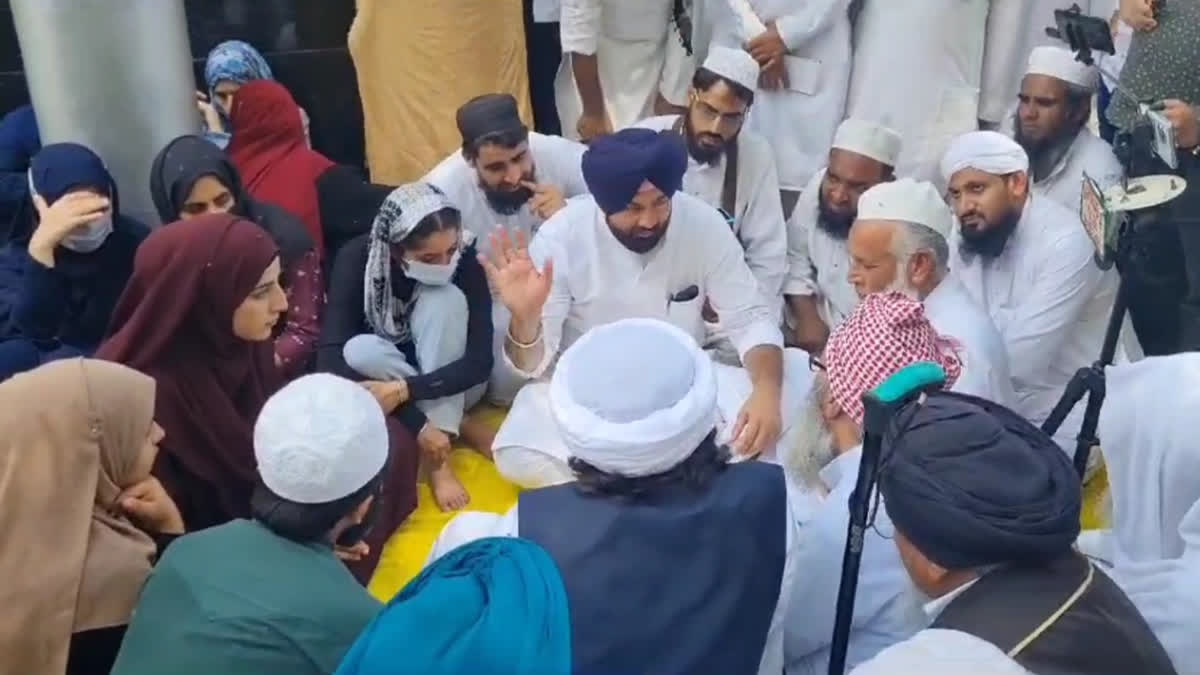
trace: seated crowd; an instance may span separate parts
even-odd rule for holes
[[[818,170],[786,216],[770,144],[740,126],[753,105],[760,67],[746,51],[715,47],[696,72],[687,109],[580,143],[527,130],[511,95],[480,95],[457,111],[463,145],[416,183],[378,186],[309,147],[306,115],[251,46],[233,41],[209,55],[203,126],[168,143],[152,162],[149,191],[163,226],[152,229],[121,213],[115,182],[96,153],[77,143],[32,144],[25,192],[13,201],[0,253],[0,501],[5,539],[0,673],[461,673],[827,673],[851,502],[864,453],[864,396],[907,365],[935,362],[946,385],[901,408],[886,432],[849,634],[848,672],[1196,674],[1200,625],[1200,458],[1185,426],[1200,368],[1192,353],[1138,360],[1132,333],[1111,370],[1100,434],[1112,492],[1112,529],[1081,533],[1082,489],[1070,457],[1083,406],[1051,437],[1040,429],[1071,376],[1099,353],[1118,278],[1093,266],[1091,243],[1068,204],[1086,166],[1048,167],[1039,138],[1083,135],[1075,116],[1056,131],[1024,125],[960,135],[941,158],[943,190],[894,171],[904,138],[876,122],[844,120]],[[437,537],[422,573],[384,603],[365,590],[386,545],[417,507],[422,482],[440,510],[457,513]],[[521,496],[503,512],[472,511],[472,495],[449,461],[457,444],[490,459]],[[1054,49],[1034,51],[1027,88],[1091,94],[1096,74]],[[498,428],[479,409],[486,404],[507,408]]]

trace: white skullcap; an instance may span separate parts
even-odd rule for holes
[[[862,155],[892,167],[896,165],[900,153],[902,141],[899,133],[887,127],[863,120],[850,118],[843,121],[836,130],[832,147]]]
[[[969,168],[997,175],[1005,175],[1017,172],[1027,172],[1029,168],[1029,159],[1024,149],[1008,136],[994,131],[973,131],[961,135],[952,142],[943,156],[940,167],[943,178],[948,182],[959,171]]]
[[[388,456],[389,438],[382,409],[372,394],[356,383],[330,374],[312,374],[294,380],[269,398],[260,411],[254,429],[254,447],[260,478],[270,491],[283,499],[303,504],[318,504],[332,502],[347,496],[362,488],[380,473]]]
[[[953,229],[953,217],[947,205],[937,190],[931,183],[907,178],[902,178],[894,181],[877,184],[863,193],[858,202],[857,219],[865,220],[903,221],[923,225],[935,231],[948,240]]]
[[[708,55],[702,65],[703,68],[739,84],[754,92],[757,88],[760,67],[751,55],[744,50],[714,45],[710,49]]]
[[[717,424],[717,396],[715,370],[710,359],[691,336],[672,325],[656,319],[633,318],[599,326],[588,331],[562,354],[551,380],[549,398],[551,410],[569,453],[601,470],[625,476],[647,476],[667,471],[689,457]]]
[[[1074,52],[1057,46],[1041,46],[1032,50],[1029,59],[1026,74],[1034,74],[1050,76],[1092,91],[1097,89],[1099,78],[1098,69],[1094,66],[1085,64],[1077,60]]]

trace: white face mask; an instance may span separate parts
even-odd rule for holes
[[[113,231],[113,224],[111,215],[105,215],[98,219],[75,229],[60,242],[61,246],[70,250],[81,253],[91,253],[100,248]]]
[[[449,284],[457,268],[461,255],[461,248],[454,252],[449,262],[443,265],[426,263],[421,261],[405,259],[405,275],[413,280],[426,285],[439,286]]]

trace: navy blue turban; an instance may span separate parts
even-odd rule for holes
[[[667,131],[661,132],[639,128],[631,128],[597,138],[591,142],[582,159],[582,173],[589,190],[602,211],[609,215],[625,210],[635,196],[643,182],[648,181],[670,198],[680,189],[688,161],[687,151],[681,135]]]
[[[879,476],[879,489],[895,527],[931,561],[949,570],[964,570],[1006,563],[1039,563],[1068,553],[1080,532],[1081,482],[1069,458],[1049,436],[1013,411],[981,398],[942,392],[929,395],[923,404],[913,404],[900,411],[883,440],[883,462]]]

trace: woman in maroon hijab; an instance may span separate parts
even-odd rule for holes
[[[279,282],[280,264],[278,249],[270,234],[250,221],[229,213],[198,216],[155,230],[143,243],[135,257],[133,274],[115,309],[108,336],[95,356],[124,364],[154,377],[157,382],[155,417],[166,433],[153,471],[180,508],[189,532],[249,515],[249,498],[258,478],[253,447],[253,424],[263,403],[281,385],[273,359],[272,329],[289,307]],[[417,451],[414,440],[401,429],[392,427],[392,447],[375,529],[367,536],[368,554],[350,567],[364,581],[373,569],[385,540],[416,506]]]
[[[232,137],[227,153],[241,174],[246,188],[255,199],[280,205],[301,220],[316,244],[318,253],[323,256],[325,241],[317,189],[317,179],[335,164],[327,157],[309,148],[300,109],[286,88],[273,80],[257,80],[243,85],[235,95],[230,114]]]

